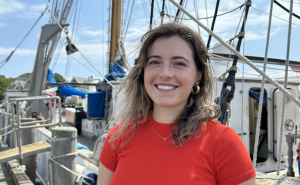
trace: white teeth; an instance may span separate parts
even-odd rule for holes
[[[159,85],[157,86],[159,90],[160,89],[169,90],[174,89],[174,86],[170,86]]]

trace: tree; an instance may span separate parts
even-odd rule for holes
[[[33,74],[31,73],[26,73],[22,74],[18,77],[27,77],[28,76],[29,77]]]
[[[59,73],[54,73],[54,75],[56,82],[65,82],[65,80],[62,75],[58,74]]]
[[[4,99],[5,95],[3,94],[5,93],[7,88],[11,82],[12,82],[16,79],[14,78],[7,78],[3,75],[0,75],[0,101]]]

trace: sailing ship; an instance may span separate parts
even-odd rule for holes
[[[281,143],[282,135],[297,133],[299,125],[299,107],[289,95],[285,102],[282,97],[286,95],[281,89],[266,81],[262,91],[261,85],[264,79],[244,77],[244,73],[240,74],[241,69],[236,67],[238,62],[242,63],[246,62],[244,58],[240,58],[225,43],[218,43],[213,46],[210,60],[216,78],[214,99],[221,106],[222,116],[218,121],[233,128],[241,137],[249,152],[249,156],[255,161],[256,171],[265,173],[275,171],[278,165],[280,170],[285,169],[284,162],[287,166],[288,145],[285,141]],[[33,117],[34,114],[43,113],[45,118],[52,116],[51,124],[57,124],[55,117],[55,109],[46,109],[51,103],[48,98],[46,103],[30,102],[34,96],[39,100],[41,93],[50,85],[46,83],[49,65],[52,60],[58,41],[62,35],[67,41],[67,51],[70,56],[75,52],[79,52],[84,56],[74,43],[64,28],[68,26],[66,21],[74,3],[74,0],[69,0],[59,8],[59,1],[54,2],[52,9],[46,8],[51,14],[50,24],[45,25],[42,29],[36,60],[31,79],[28,83],[28,92],[7,92],[5,102],[13,101],[26,102],[24,117]],[[106,124],[110,118],[109,107],[117,108],[117,102],[120,97],[117,92],[117,87],[121,82],[115,81],[117,74],[113,67],[114,65],[120,67],[125,71],[131,70],[127,56],[134,57],[135,47],[123,43],[127,30],[122,35],[122,10],[124,4],[122,0],[110,0],[109,5],[110,25],[109,40],[108,75],[104,76],[95,68],[104,79],[104,83],[97,85],[98,91],[111,91],[113,95],[111,100],[107,97],[105,101],[105,116]],[[99,136],[92,151],[82,149],[78,150],[77,162],[78,166],[76,170],[78,174],[98,174],[98,160],[105,137],[105,135]],[[168,12],[164,0],[160,3],[162,7],[158,9],[161,13],[158,21],[154,21],[153,13],[155,6],[154,0],[152,0],[149,27],[151,29],[167,21],[184,21],[186,12],[178,7],[175,16]],[[38,158],[37,175],[44,184],[50,181],[48,163],[51,154],[49,148],[36,152]],[[230,45],[239,51],[244,37],[245,26],[252,1],[248,0],[243,5],[245,14],[241,16],[243,21],[240,33],[233,37],[239,39],[236,43],[232,41]],[[290,80],[286,82],[277,80],[281,85],[285,84],[288,92],[296,98],[299,93],[299,81]],[[284,60],[263,57],[245,56],[255,63],[262,63],[283,64]],[[37,131],[37,141],[51,140],[51,131],[40,127]],[[4,142],[10,140],[11,148],[19,146],[16,142],[16,131],[12,130],[11,140],[5,134]],[[21,108],[18,103],[12,106],[8,102],[5,115],[14,114],[14,106]],[[214,30],[214,23],[218,15],[218,1],[210,30]],[[10,120],[7,115],[6,121],[2,122],[4,127],[10,125]],[[294,61],[289,61],[291,66],[298,67],[300,62]],[[179,7],[186,7],[187,1],[180,0]],[[282,113],[281,109],[284,105],[286,110],[284,120],[282,118]],[[210,49],[210,41],[213,34],[210,34],[206,48]],[[128,1],[127,8],[133,10],[134,0],[131,5]],[[204,27],[197,22],[199,18],[196,13],[195,25]],[[50,86],[62,86],[71,84],[59,84],[55,83]],[[114,76],[113,80],[107,80],[109,75]],[[45,42],[49,47],[45,54]],[[18,159],[19,154],[9,157]],[[282,131],[282,121],[285,125]],[[7,159],[0,159],[2,163]],[[195,16],[188,18],[194,20]],[[131,12],[127,24],[129,24]],[[5,129],[6,133],[10,129]],[[281,152],[278,153],[279,147]],[[176,4],[171,0],[171,3]]]

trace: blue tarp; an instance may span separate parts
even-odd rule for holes
[[[53,73],[51,69],[48,68],[47,78],[46,82],[47,81],[50,83],[56,83],[56,81]]]
[[[257,102],[259,102],[260,96],[260,90],[261,89],[257,90],[250,89],[249,93],[250,97],[254,98]],[[267,104],[267,98],[266,91],[264,91],[263,102],[263,106],[266,106]]]
[[[126,73],[120,65],[118,60],[117,62],[116,62],[111,66],[110,67],[110,71],[116,72],[119,73]]]
[[[88,93],[88,116],[91,117],[104,117],[104,113],[105,99],[105,92],[104,92],[98,91],[100,92],[92,92]]]
[[[78,95],[82,97],[80,98],[85,98],[85,95],[88,93],[83,91],[78,90],[71,86],[62,86],[60,87],[59,88],[59,94],[62,95],[67,96]]]

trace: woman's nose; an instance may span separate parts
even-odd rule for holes
[[[162,65],[161,70],[159,76],[161,78],[172,78],[174,76],[171,66],[167,65]]]

